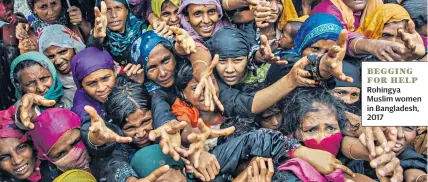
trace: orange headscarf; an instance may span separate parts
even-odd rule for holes
[[[371,39],[378,39],[381,35],[383,31],[384,27],[385,24],[404,20],[409,20],[411,19],[409,14],[402,6],[394,4],[385,4],[378,7],[369,14],[366,18],[360,25],[360,26],[356,31]]]
[[[171,107],[171,109],[173,113],[179,121],[185,121],[191,124],[193,128],[197,127],[198,123],[199,115],[199,110],[195,107],[190,106],[186,103],[181,100],[182,99],[177,98]]]
[[[330,0],[340,11],[342,15],[343,21],[347,24],[348,30],[349,31],[355,31],[356,27],[354,27],[355,20],[354,17],[353,12],[344,2],[343,4],[343,0]],[[376,7],[383,4],[383,1],[381,0],[367,0],[367,3],[360,20],[360,22],[363,22],[366,17],[368,13],[372,12]]]

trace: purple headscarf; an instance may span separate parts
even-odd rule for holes
[[[89,47],[81,51],[74,56],[71,61],[72,71],[73,75],[73,79],[75,83],[78,90],[76,92],[74,97],[73,106],[71,109],[74,112],[79,115],[80,119],[83,120],[84,115],[86,115],[84,108],[87,105],[94,107],[99,115],[103,117],[104,113],[102,107],[103,103],[101,103],[87,94],[84,90],[81,85],[81,81],[87,76],[93,72],[102,69],[110,69],[114,70],[114,60],[107,51],[102,51],[97,48],[93,47]]]
[[[199,1],[191,0],[181,0],[181,3],[178,11],[180,20],[180,24],[182,25],[183,29],[187,31],[193,39],[202,43],[204,42],[204,38],[197,33],[192,27],[190,23],[185,20],[183,12],[187,7],[187,6],[191,4],[200,5],[215,5],[217,6],[217,10],[219,14],[219,19],[215,26],[213,34],[218,30],[223,27],[231,27],[232,25],[227,19],[223,19],[223,12],[222,7],[219,1],[220,0],[197,0]]]

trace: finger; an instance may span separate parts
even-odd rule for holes
[[[374,127],[373,130],[374,130],[374,134],[376,139],[380,144],[383,147],[385,147],[387,143],[387,140],[384,133],[380,127]]]
[[[206,107],[209,107],[210,105],[210,100],[211,102],[210,97],[210,92],[209,90],[210,86],[209,88],[208,83],[205,77],[204,79],[203,77],[202,81],[205,82],[206,88],[205,86],[204,95],[204,102]]]
[[[213,170],[211,165],[209,165],[209,167],[208,165],[206,169],[210,178],[209,180],[211,180],[215,179],[215,175],[216,175],[214,171],[215,170]]]
[[[141,74],[144,73],[144,68],[142,68],[138,70],[137,73],[137,74]],[[144,76],[143,74],[142,76]]]
[[[391,58],[388,53],[384,52],[382,52],[382,56],[388,61],[390,62],[394,62],[394,59]]]
[[[39,106],[50,107],[54,106],[56,103],[56,101],[54,100],[48,100],[41,96],[38,96],[34,97],[35,101],[34,99],[34,104],[35,104]]]
[[[393,173],[397,167],[399,167],[400,162],[398,158],[394,157],[393,159],[389,161],[386,165],[379,170],[379,174],[382,176],[385,176],[390,173]]]
[[[123,137],[116,134],[115,141],[118,143],[128,143],[132,142],[132,138],[130,137]]]
[[[100,117],[95,109],[91,106],[88,105],[84,107],[84,110],[90,115],[91,121],[91,125],[95,123],[100,121]]]
[[[213,97],[214,101],[221,112],[225,111],[224,110],[224,107],[217,96],[218,95],[214,95]]]
[[[107,6],[105,2],[103,1],[101,1],[101,15],[106,15],[107,13]]]
[[[231,134],[235,131],[236,128],[234,126],[224,129],[216,130],[212,130],[210,135],[209,138],[210,139],[222,136],[227,136]]]
[[[280,60],[275,63],[277,64],[282,64],[280,65],[287,64],[288,64],[288,61],[284,60]],[[279,56],[278,58],[280,59]]]
[[[96,18],[97,16],[97,18],[101,16],[101,13],[98,7],[94,7],[94,13]]]
[[[168,172],[170,168],[168,165],[165,165],[161,167],[152,172],[150,175],[143,179],[149,180],[147,181],[151,182],[155,182],[160,177]]]
[[[175,34],[176,35],[182,35],[183,33],[180,29],[180,28],[174,26],[170,26],[169,29],[169,30]]]
[[[370,153],[371,158],[376,156],[375,149],[374,139],[373,132],[372,128],[368,128],[370,127],[366,128],[366,134],[365,134],[367,147]]]
[[[173,32],[167,29],[166,31],[167,31],[165,35],[164,34],[165,38],[169,38],[173,37]]]
[[[403,170],[401,166],[400,166],[396,168],[394,172],[392,177],[391,178],[391,182],[399,182],[403,181],[404,176],[403,175]]]
[[[208,69],[209,69],[209,75],[211,75],[216,65],[218,64],[219,60],[219,56],[217,53],[212,60]]]
[[[160,36],[161,36],[163,35],[159,33],[164,29],[164,28],[166,24],[163,22],[162,21],[156,29],[155,28],[155,33],[159,35]]]
[[[335,168],[336,169],[340,169],[345,173],[353,177],[355,177],[355,175],[352,170],[351,170],[347,167],[341,164],[333,164]]]
[[[253,171],[252,173],[253,169],[252,171],[252,166],[249,166],[247,170],[247,173],[248,177],[251,177],[249,178],[253,177],[253,173],[252,175]]]
[[[306,77],[304,78],[309,77],[311,76],[310,72],[302,69],[298,69],[297,72],[298,75],[302,77]]]
[[[339,47],[344,48],[346,48],[348,33],[349,32],[345,29],[343,29],[340,33],[339,38],[336,43]]]
[[[393,42],[392,43],[391,47],[392,51],[394,51],[396,53],[400,54],[404,54],[406,51],[406,47],[405,49],[404,45]]]
[[[297,80],[306,87],[317,87],[316,83],[317,84],[318,83],[314,80],[313,80],[305,78],[298,78]]]
[[[161,142],[160,140],[159,144],[162,150],[163,154],[168,155],[170,151],[169,152],[169,147],[166,140],[165,139],[161,139]]]
[[[391,155],[391,153],[387,153],[387,154],[382,155],[376,158],[371,161],[370,162],[370,166],[373,168],[377,168],[378,166],[388,162],[392,160],[391,159],[395,156]]]
[[[307,58],[308,57],[304,57],[302,58],[298,61],[297,61],[293,67],[295,66],[299,68],[304,70],[307,65],[309,65],[310,62],[309,61]]]
[[[164,28],[162,29],[160,34],[164,36],[165,38],[166,36],[169,31],[168,25],[165,24]]]
[[[410,34],[414,34],[417,33],[415,27],[415,22],[414,24],[413,20],[409,20],[407,26],[408,31]]]
[[[186,121],[182,121],[177,124],[174,124],[170,127],[166,129],[166,132],[169,134],[176,134],[179,130],[183,129],[188,125]]]
[[[198,169],[199,172],[203,175],[205,180],[208,181],[210,181],[210,177],[208,173],[207,169]]]
[[[160,131],[160,127],[159,129],[153,130],[149,132],[149,138],[151,141],[155,141],[161,134]]]
[[[391,60],[400,61],[404,61],[401,57],[400,55],[399,55],[394,51],[393,50],[391,47],[388,47],[386,50],[387,54],[393,59]]]
[[[386,130],[388,134],[387,133],[388,139],[388,140],[395,141],[397,141],[398,133],[397,127],[386,127]]]
[[[203,181],[206,181],[206,179],[199,171],[195,170],[194,169],[193,173],[195,176],[197,178]]]
[[[215,164],[215,165],[217,169],[217,172],[218,174],[221,169],[220,165],[217,159],[214,160]]]
[[[267,178],[269,182],[272,178],[274,174],[274,168],[273,161],[270,157],[268,160],[268,169]]]
[[[265,160],[260,160],[259,164],[260,166],[260,173],[261,177],[262,177],[266,176],[267,172],[267,170]]]
[[[123,70],[126,72],[128,72],[128,71],[132,66],[132,64],[128,63],[124,68]]]
[[[135,73],[136,75],[139,70],[140,70],[141,66],[142,65],[138,64],[135,66],[135,68],[132,73],[135,75]]]
[[[261,45],[264,46],[268,47],[269,45],[268,44],[268,40],[266,36],[265,35],[261,35]]]
[[[178,154],[184,157],[188,157],[184,155],[186,154],[184,153],[188,152],[184,149],[179,147],[175,147],[175,150],[178,152],[176,153],[180,153]]]
[[[200,97],[202,93],[204,88],[205,88],[205,82],[201,81],[205,78],[202,78],[202,79],[198,84],[195,90],[195,95],[198,99]]]

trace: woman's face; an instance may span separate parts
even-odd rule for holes
[[[215,5],[198,5],[192,4],[187,7],[188,12],[188,16],[185,17],[187,21],[191,24],[192,28],[201,36],[205,38],[207,38],[211,37],[214,31],[215,26],[220,17],[219,13],[217,10],[217,6]]]
[[[0,2],[0,20],[7,21],[8,21],[8,18],[12,15],[14,6],[14,1],[12,0],[5,0],[2,2]]]
[[[34,3],[34,13],[43,21],[49,24],[54,24],[56,23],[60,16],[62,7],[61,0],[39,0]]]
[[[395,42],[402,44],[404,44],[398,31],[401,27],[407,34],[407,22],[405,21],[400,21],[398,22],[394,22],[385,24],[381,37],[377,38],[380,40],[385,40]]]
[[[305,116],[303,120],[301,121],[301,125],[296,132],[296,137],[302,141],[314,139],[319,143],[325,138],[337,133],[340,132],[339,123],[336,117],[336,113],[326,106],[318,103],[314,103],[313,106],[319,110],[315,112],[308,112]]]
[[[83,79],[81,84],[86,93],[88,94],[95,99],[102,103],[103,103],[107,100],[108,96],[111,92],[113,87],[114,87],[116,76],[113,70],[109,69],[100,69],[90,74]]]
[[[58,161],[69,153],[81,139],[80,136],[80,130],[78,129],[74,129],[67,131],[55,144],[50,150],[48,154],[47,154],[50,159],[54,162]]]
[[[283,6],[281,0],[268,0],[269,3],[270,1],[270,5],[272,16],[271,14],[270,19],[267,20],[267,22],[272,23],[278,22],[277,21],[283,10]]]
[[[119,2],[117,2],[113,0],[106,0],[107,10],[107,14],[108,22],[107,26],[111,31],[116,32],[123,33],[125,32],[127,16],[128,16],[128,10],[125,5]]]
[[[171,87],[174,83],[175,75],[175,69],[176,61],[173,54],[161,44],[157,44],[153,49],[149,56],[147,66],[147,75],[149,79],[153,81],[157,84],[162,87],[167,88]]]
[[[181,26],[179,20],[178,11],[178,7],[177,7],[172,3],[169,1],[165,1],[162,6],[161,14],[160,17],[161,21],[166,22],[167,25],[170,26],[180,27]]]
[[[246,72],[247,58],[246,56],[240,56],[242,57],[232,58],[220,59],[218,64],[216,65],[216,69],[219,76],[227,85],[231,86],[235,85],[241,81],[245,75]]]
[[[274,130],[278,130],[279,126],[280,127],[282,119],[282,114],[279,109],[275,108],[276,109],[268,110],[262,113],[261,123],[261,127],[264,128],[266,128]]]
[[[404,127],[397,127],[398,131],[398,135],[396,144],[392,149],[396,154],[397,155],[401,154],[407,147],[413,143],[416,137],[416,133],[417,127],[411,126],[406,126]]]
[[[343,0],[344,4],[349,7],[349,8],[355,12],[356,11],[361,11],[365,8],[367,1],[368,0]]]
[[[70,62],[75,53],[74,49],[70,48],[64,48],[53,45],[49,47],[43,52],[45,56],[47,56],[51,61],[54,65],[58,72],[65,75],[70,73],[71,71],[71,66]]]
[[[332,90],[333,95],[337,98],[342,100],[347,104],[352,104],[360,100],[360,88],[356,87],[337,87]]]
[[[38,64],[36,64],[29,67],[25,68],[18,73],[19,82],[22,92],[26,94],[29,93],[37,94],[42,96],[46,94],[46,93],[52,85],[53,83],[53,78],[51,73],[47,69],[43,67]]]
[[[204,99],[205,101],[204,95],[202,94],[198,97],[196,96],[195,91],[198,84],[198,82],[193,78],[188,84],[184,90],[183,91],[184,96],[186,100],[192,104],[192,106],[196,107],[198,110],[203,111],[210,111],[209,108],[210,107],[205,106]],[[215,93],[219,93],[217,84],[215,84],[215,85],[217,92]],[[216,83],[214,79],[213,81],[215,83]]]
[[[35,162],[36,158],[33,154],[33,150],[29,144],[25,143],[19,143],[19,139],[13,138],[0,138],[0,153],[0,169],[6,172],[19,179],[26,179],[31,176],[35,169]]]
[[[321,56],[328,52],[329,48],[335,44],[337,42],[333,40],[319,40],[303,50],[302,54],[303,58],[304,56],[308,56],[312,54],[314,55]]]
[[[152,119],[151,112],[150,110],[142,109],[138,109],[133,113],[129,114],[126,119],[126,122],[122,128],[123,133],[124,132],[125,137],[130,137],[133,139],[132,143],[139,148],[142,148],[150,144],[149,138],[149,132],[153,129],[152,124]]]

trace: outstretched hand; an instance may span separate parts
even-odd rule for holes
[[[180,158],[180,156],[175,149],[181,146],[181,137],[179,131],[187,126],[187,122],[186,121],[182,121],[180,122],[176,120],[171,120],[157,129],[150,131],[149,136],[149,140],[154,141],[160,137],[160,143],[159,143],[163,153],[172,156],[177,162]]]

